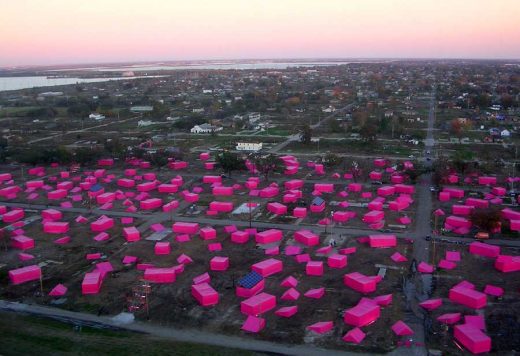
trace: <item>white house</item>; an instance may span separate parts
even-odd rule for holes
[[[99,121],[105,119],[105,116],[100,114],[95,113],[92,113],[89,115],[89,119],[93,119]]]
[[[149,120],[139,120],[138,123],[138,127],[144,127],[149,126],[153,124],[153,121]]]
[[[262,149],[262,143],[254,143],[242,142],[238,142],[236,148],[236,150],[243,151],[251,151],[256,152]]]
[[[500,134],[501,137],[509,137],[511,136],[511,132],[509,130],[505,129],[501,131]]]
[[[200,134],[201,133],[208,133],[217,132],[222,130],[222,127],[213,126],[209,124],[205,123],[206,124],[196,125],[189,131],[192,133]]]

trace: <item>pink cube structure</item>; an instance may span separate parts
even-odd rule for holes
[[[262,314],[276,307],[276,296],[272,295],[263,292],[247,299],[241,302],[241,313],[248,315],[254,315],[254,316]]]
[[[470,308],[479,309],[485,307],[487,302],[486,294],[477,291],[472,288],[461,286],[456,286],[451,288],[449,292],[449,298],[452,302],[464,305]]]
[[[92,272],[86,273],[82,282],[82,294],[85,295],[91,294],[95,294],[99,293],[102,283],[102,279],[101,274],[99,271],[96,271]]]
[[[276,202],[272,202],[274,203],[268,203],[267,206],[267,210],[272,213],[278,215],[283,215],[287,213],[287,206]]]
[[[357,305],[351,308],[346,310],[344,314],[344,322],[349,325],[360,327],[368,325],[372,323],[379,318],[380,314],[380,306],[373,302],[365,299],[362,299]]]
[[[495,261],[494,267],[498,270],[502,272],[511,272],[520,271],[520,256],[500,255],[499,255]]]
[[[374,276],[366,276],[358,272],[352,272],[344,275],[344,284],[349,287],[357,291],[365,294],[373,292],[376,290],[378,278]]]
[[[216,236],[216,231],[214,228],[210,227],[204,227],[199,230],[200,237],[204,240],[206,240],[215,239],[217,235]]]
[[[217,292],[207,283],[196,284],[192,285],[191,290],[192,295],[197,301],[200,305],[205,307],[214,305],[218,304],[219,300],[219,296]]]
[[[42,217],[42,219],[51,220],[58,220],[62,219],[63,215],[62,212],[54,209],[45,209],[47,210],[43,210],[41,215]]]
[[[245,231],[236,231],[231,234],[231,241],[235,243],[242,244],[247,243],[249,239],[249,233]]]
[[[114,225],[114,221],[112,218],[104,217],[100,217],[99,219],[91,223],[91,231],[95,232],[99,232],[107,230],[113,227]]]
[[[43,223],[43,229],[45,233],[55,234],[59,234],[68,232],[69,228],[69,223],[67,222],[61,222],[49,221]]]
[[[488,244],[475,241],[476,242],[472,242],[469,246],[469,253],[485,257],[495,258],[499,256],[500,254],[500,247],[498,246]]]
[[[255,316],[249,315],[246,320],[243,324],[241,328],[242,330],[253,333],[257,333],[261,331],[265,327],[265,323],[266,323],[264,318],[257,317]]]
[[[394,235],[369,235],[368,240],[369,238],[369,243],[370,247],[375,248],[384,248],[395,247],[397,244],[396,236]]]
[[[474,354],[478,354],[488,352],[491,350],[491,338],[479,329],[471,324],[461,324],[454,327],[454,335],[455,339],[467,349]]]
[[[335,254],[328,256],[327,263],[330,268],[343,268],[347,266],[347,257],[346,255],[336,254]]]
[[[350,330],[343,336],[342,340],[346,342],[358,344],[362,342],[366,336],[366,334],[360,329],[356,327],[356,328]]]
[[[270,229],[256,234],[255,238],[257,243],[262,244],[267,244],[279,241],[282,239],[283,235],[282,231],[277,229]]]
[[[199,229],[199,224],[197,223],[181,222],[178,222],[174,223],[172,228],[173,232],[177,233],[186,234],[195,234],[197,233]]]
[[[162,199],[156,198],[149,198],[151,199],[147,199],[140,201],[140,208],[143,210],[151,210],[160,208],[162,205]]]
[[[33,239],[23,235],[18,235],[11,238],[11,246],[16,249],[25,250],[31,249],[34,248],[35,244]]]
[[[42,277],[42,273],[40,267],[36,265],[31,265],[24,267],[20,268],[11,270],[8,272],[9,278],[12,284],[16,285],[31,281],[38,280]]]
[[[293,216],[299,218],[305,218],[307,214],[307,208],[301,207],[297,207],[293,209]]]
[[[234,207],[233,206],[233,202],[228,202],[214,201],[209,203],[209,210],[213,211],[222,212],[232,212]]]
[[[307,329],[314,332],[319,334],[323,334],[331,330],[333,330],[332,329],[334,325],[332,321],[327,321],[323,322],[318,322],[308,326]]]
[[[171,250],[171,246],[170,242],[156,242],[155,246],[154,247],[154,253],[157,255],[166,255],[170,254]]]
[[[14,209],[2,215],[2,221],[6,223],[12,223],[24,218],[25,215],[24,210],[20,209]]]
[[[161,268],[151,267],[145,269],[144,275],[144,279],[151,282],[163,284],[166,283],[173,283],[176,279],[176,269],[173,267],[165,268]]]
[[[310,276],[322,276],[324,268],[323,267],[323,262],[319,261],[308,261],[306,265],[306,274]]]
[[[229,259],[228,257],[214,256],[210,261],[210,269],[213,271],[226,271],[229,267]]]
[[[123,228],[123,233],[125,237],[125,238],[128,242],[132,242],[139,241],[140,239],[140,233],[137,229],[136,227],[127,227]]]
[[[252,271],[254,271],[261,275],[264,278],[275,274],[278,273],[282,272],[283,268],[283,264],[282,261],[272,258],[265,260],[252,265]]]
[[[299,230],[294,233],[294,237],[296,241],[303,244],[307,246],[314,246],[319,244],[319,236],[309,230]]]

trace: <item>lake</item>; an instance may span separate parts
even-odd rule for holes
[[[29,76],[25,77],[0,77],[0,91],[18,90],[23,89],[39,87],[45,87],[83,83],[104,82],[112,80],[123,80],[143,78],[153,78],[159,76],[144,76],[124,77],[102,78],[75,78],[71,77],[63,78],[49,78],[45,76]]]

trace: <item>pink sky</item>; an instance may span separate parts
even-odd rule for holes
[[[0,66],[14,65],[159,60],[258,58],[354,58],[379,57],[405,58],[418,57],[465,58],[520,58],[520,0],[215,0],[3,0],[0,9]]]

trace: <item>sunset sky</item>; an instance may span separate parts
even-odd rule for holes
[[[362,58],[373,57],[400,58],[423,57],[460,58],[520,58],[520,0],[235,0],[0,0],[0,66],[38,64],[81,63],[197,59],[290,58]]]

